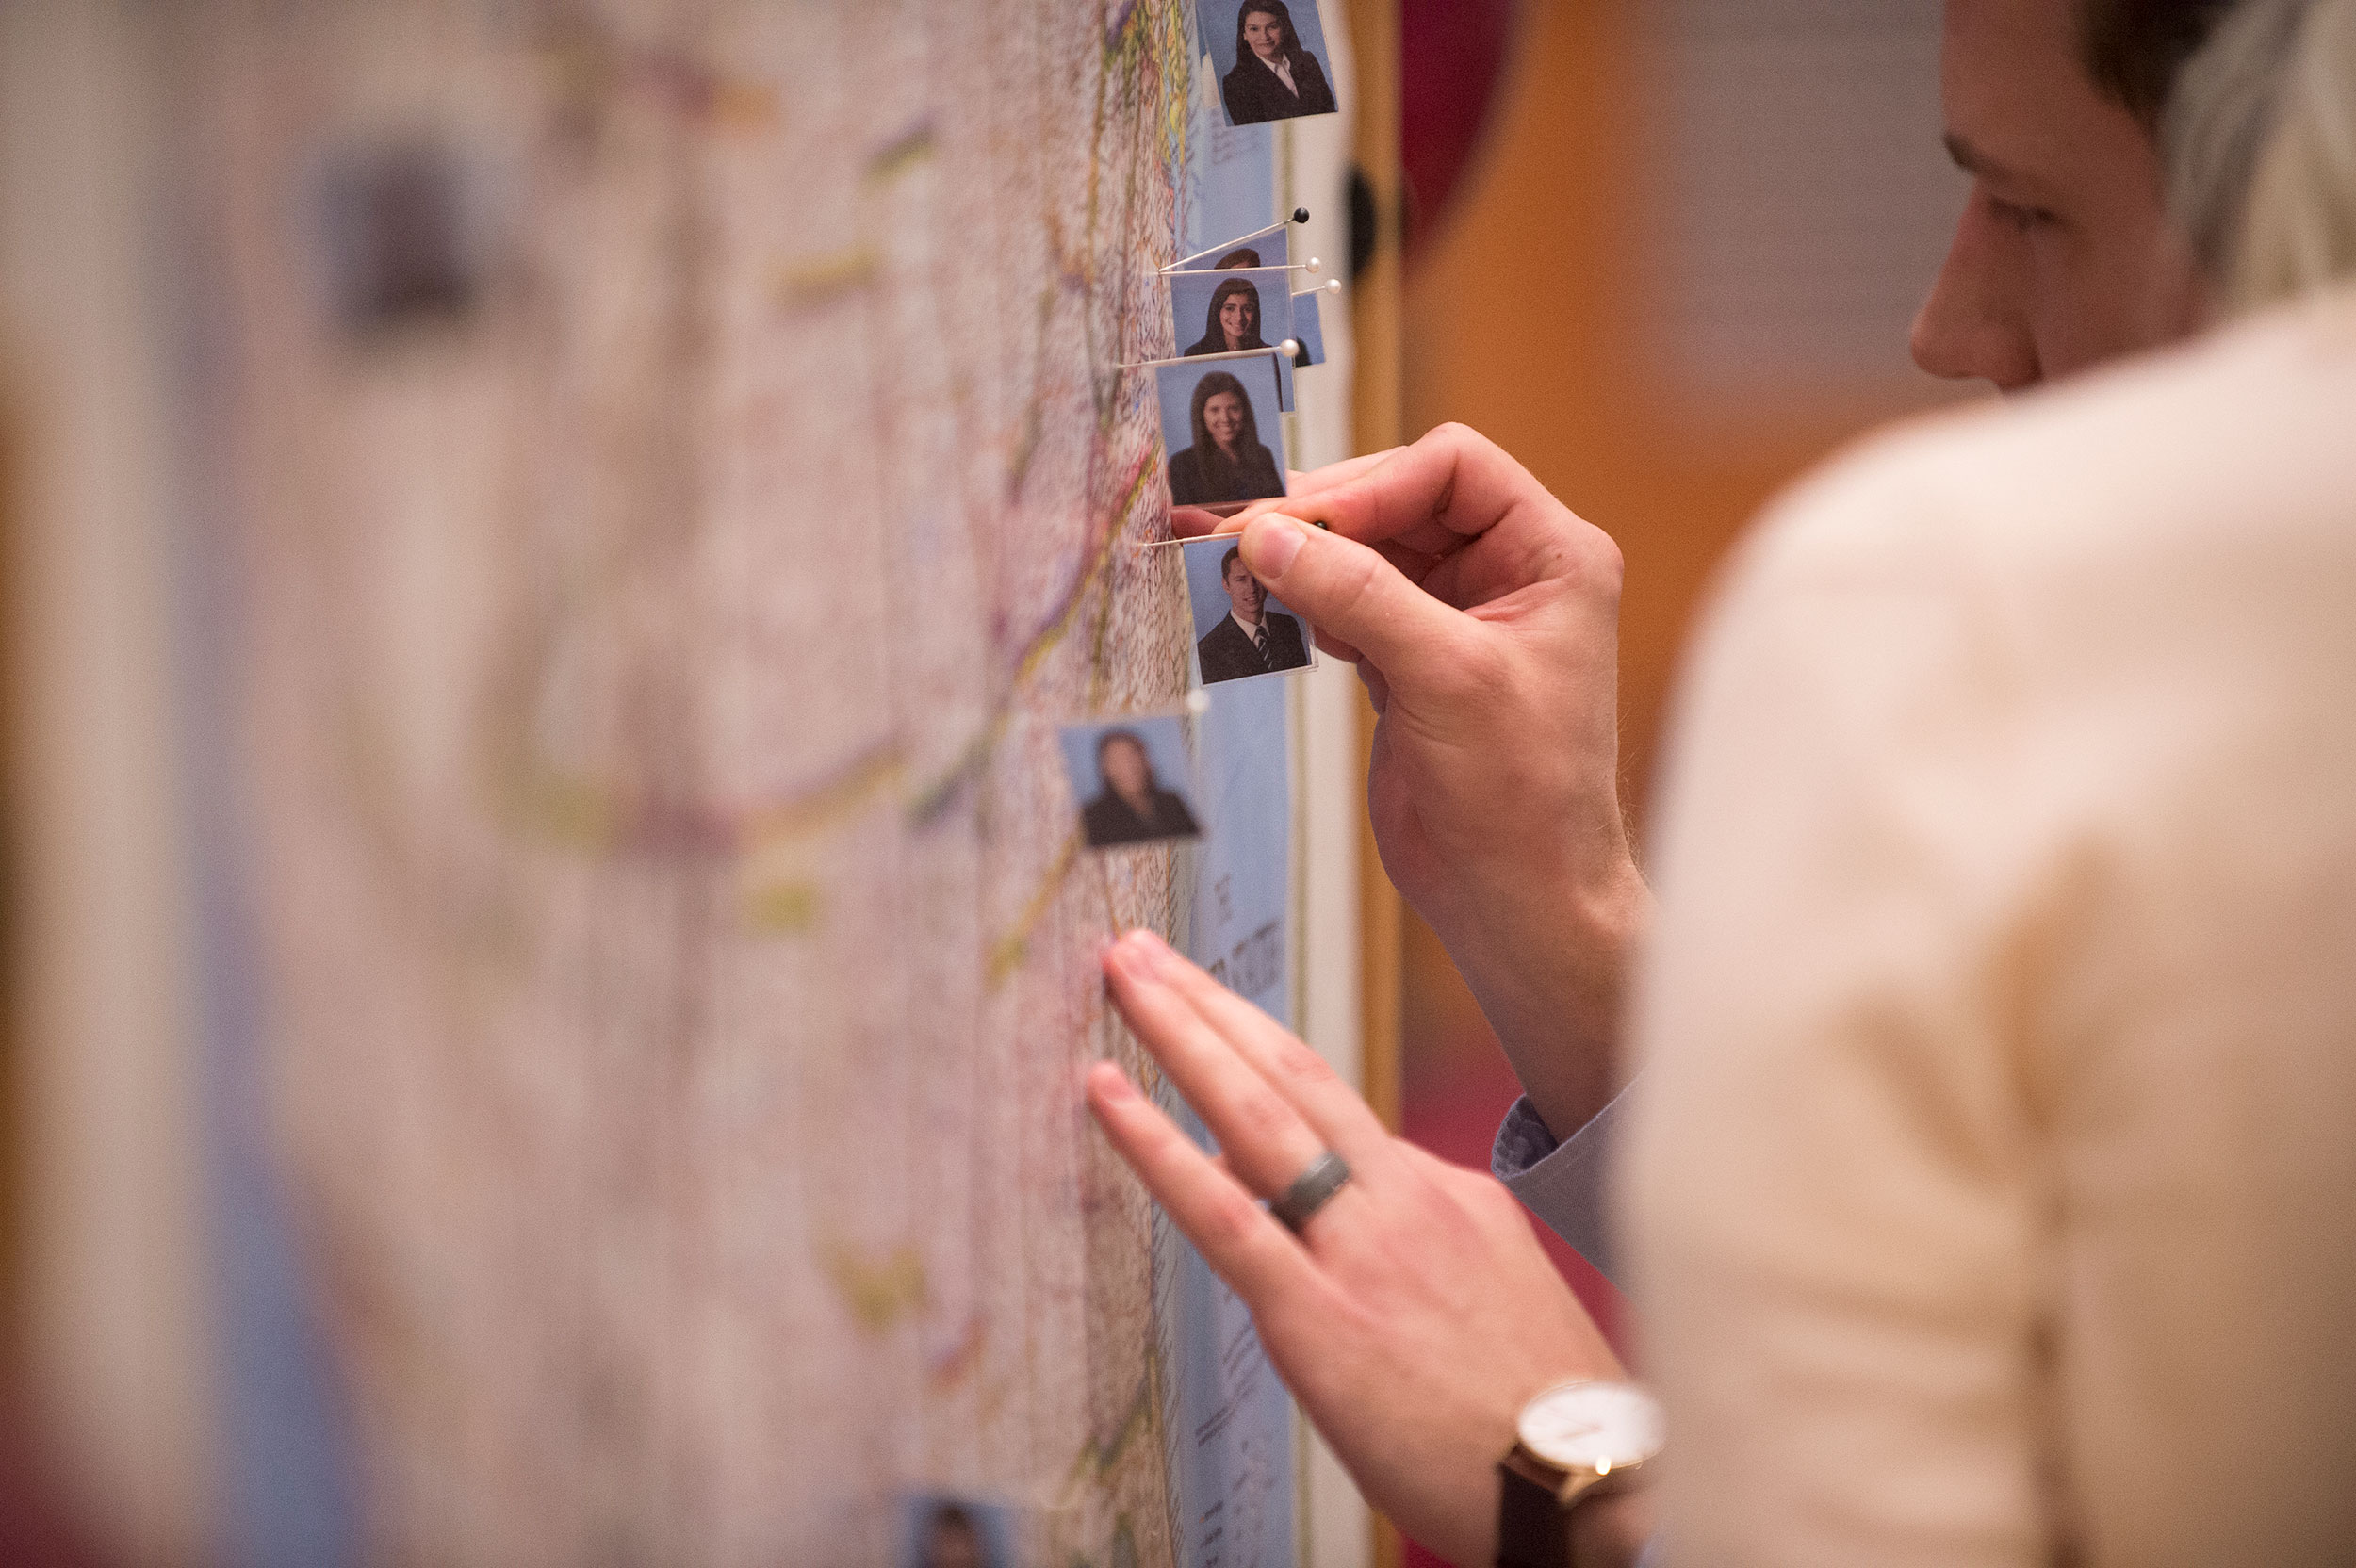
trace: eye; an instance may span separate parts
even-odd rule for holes
[[[2028,234],[2056,221],[2056,216],[2050,210],[2013,203],[1991,195],[1988,199],[1992,214],[2021,234]]]

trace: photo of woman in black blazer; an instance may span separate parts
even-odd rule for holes
[[[1235,66],[1222,80],[1222,94],[1231,122],[1239,125],[1337,111],[1337,103],[1319,62],[1301,42],[1284,0],[1246,0],[1237,17]]]
[[[1105,731],[1097,742],[1095,753],[1101,790],[1082,808],[1083,837],[1088,845],[1098,848],[1170,839],[1199,837],[1201,828],[1183,796],[1163,787],[1157,778],[1144,740],[1133,730],[1118,728]]]
[[[1184,351],[1184,357],[1268,348],[1259,332],[1262,316],[1258,288],[1250,279],[1231,278],[1219,283],[1209,302],[1203,336]]]
[[[1203,505],[1244,501],[1284,495],[1283,480],[1272,453],[1258,439],[1254,412],[1242,382],[1225,370],[1203,374],[1193,391],[1190,407],[1193,445],[1171,454],[1167,470],[1172,501],[1180,505]]]

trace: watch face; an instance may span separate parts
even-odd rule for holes
[[[1659,1404],[1642,1389],[1628,1383],[1591,1380],[1567,1383],[1544,1391],[1525,1405],[1518,1420],[1518,1434],[1523,1445],[1542,1460],[1566,1470],[1604,1473],[1644,1462],[1659,1451],[1663,1443],[1663,1424]]]

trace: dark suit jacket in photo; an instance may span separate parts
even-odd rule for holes
[[[1270,612],[1262,617],[1270,648],[1266,660],[1232,615],[1226,615],[1197,643],[1203,680],[1205,685],[1232,679],[1305,666],[1310,660],[1299,621],[1290,615]]]
[[[1088,803],[1082,811],[1085,841],[1094,847],[1200,835],[1199,825],[1181,795],[1156,788],[1152,793],[1149,810],[1141,814],[1109,788]]]
[[[1252,55],[1240,59],[1222,80],[1222,95],[1232,122],[1238,125],[1337,111],[1336,100],[1317,59],[1304,48],[1295,54],[1290,63],[1298,94],[1287,90],[1276,74]]]
[[[1265,445],[1253,444],[1235,463],[1225,462],[1214,449],[1207,454],[1191,446],[1178,449],[1169,458],[1168,472],[1171,499],[1178,505],[1202,505],[1275,498],[1285,494],[1273,455]]]

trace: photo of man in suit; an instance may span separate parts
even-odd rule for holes
[[[1229,547],[1221,561],[1221,578],[1232,610],[1197,642],[1201,674],[1203,685],[1306,666],[1310,660],[1301,623],[1294,616],[1268,610],[1268,592],[1243,564],[1238,547]]]

